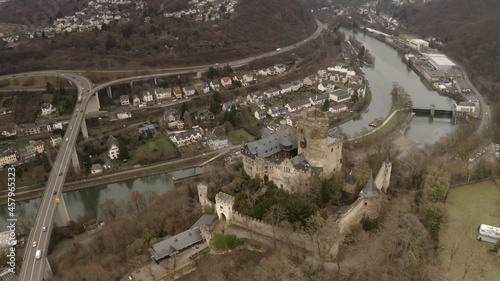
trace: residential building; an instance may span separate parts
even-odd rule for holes
[[[153,102],[154,99],[152,94],[148,91],[146,91],[146,92],[142,94],[142,99],[144,103]]]
[[[215,79],[216,80],[212,80],[210,83],[210,87],[215,91],[219,91],[220,89],[220,84],[219,80]]]
[[[135,107],[139,107],[140,103],[141,105],[141,100],[138,95],[134,95],[133,100],[133,106]]]
[[[291,83],[284,83],[286,84],[281,84],[279,85],[280,89],[280,94],[284,94],[287,93],[292,92],[292,88],[293,84]]]
[[[113,160],[113,159],[117,159],[119,155],[119,144],[116,138],[114,138],[111,134],[107,141],[108,153],[108,157]]]
[[[25,134],[29,135],[36,134],[40,133],[40,129],[36,124],[32,123],[27,123],[29,124],[25,124]]]
[[[172,142],[178,146],[178,147],[190,144],[191,143],[195,142],[203,137],[203,129],[202,129],[198,126],[193,126],[192,128],[186,131],[179,133],[173,134],[169,136]]]
[[[61,144],[62,140],[62,138],[60,134],[55,135],[51,136],[50,141],[51,146],[54,147],[60,144]]]
[[[265,119],[267,115],[266,110],[260,109],[261,110],[256,110],[254,114],[254,115],[257,120],[261,120]]]
[[[262,102],[263,97],[262,93],[252,92],[247,95],[247,102],[253,104],[255,104],[259,102]]]
[[[126,106],[130,105],[130,100],[128,95],[121,95],[120,98],[120,102],[121,106]]]
[[[208,132],[205,138],[208,145],[214,150],[222,149],[223,148],[228,147],[228,137],[226,136],[216,136]]]
[[[172,89],[170,88],[165,88],[167,89],[161,88],[156,88],[155,91],[155,97],[157,101],[161,101],[171,97],[172,95]]]
[[[274,104],[267,110],[267,114],[273,118],[277,118],[283,116],[285,113],[285,109],[282,105],[278,104]]]
[[[164,120],[167,124],[169,129],[173,130],[174,129],[183,129],[184,127],[184,123],[181,119],[180,115],[176,109],[169,108],[164,111],[164,115],[163,118]]]
[[[177,86],[173,87],[173,94],[176,99],[178,99],[182,98],[182,91],[180,86]]]
[[[237,105],[235,101],[227,101],[229,102],[225,102],[222,106],[222,110],[225,111],[230,111],[234,108],[235,110],[237,107]]]
[[[347,110],[347,108],[346,104],[339,104],[337,105],[331,106],[329,109],[330,112],[335,113],[339,113]]]
[[[117,118],[120,119],[125,119],[130,118],[133,116],[128,108],[119,108],[117,111]]]
[[[7,150],[0,154],[0,167],[2,167],[6,165],[11,165],[17,162],[17,157],[15,152],[11,150]]]
[[[330,71],[327,71],[328,79],[337,83],[345,83],[348,81],[348,77],[347,72],[343,72],[334,70]]]
[[[19,155],[19,161],[23,163],[27,163],[36,159],[36,151],[33,145],[29,145],[19,149],[18,151]]]
[[[276,74],[282,74],[286,72],[286,69],[284,65],[282,64],[276,64],[275,66],[274,64],[274,69]]]
[[[295,91],[299,90],[302,86],[303,88],[303,81],[301,80],[296,80],[291,82],[292,84],[292,90]]]
[[[238,107],[243,108],[241,107],[245,107],[247,106],[247,102],[246,98],[239,96],[237,97],[236,97],[235,101]]]
[[[277,88],[273,87],[271,88],[265,89],[263,93],[266,98],[271,99],[273,97],[278,96],[280,92]]]
[[[204,94],[208,94],[210,91],[210,85],[206,82],[204,82],[202,86],[202,90]]]
[[[340,89],[338,89],[331,92],[328,92],[330,100],[332,100],[336,102],[341,102],[350,99],[350,95],[345,91]]]
[[[44,151],[44,144],[41,140],[35,141],[32,140],[28,142],[32,145],[33,145],[37,153],[42,154]]]
[[[191,96],[195,94],[196,92],[195,87],[193,86],[187,86],[183,88],[183,93],[184,91],[185,96]]]
[[[103,169],[101,164],[97,163],[91,166],[91,174],[98,174],[103,172]]]
[[[335,90],[336,86],[334,82],[333,81],[325,80],[321,83],[319,83],[317,88],[318,90],[323,92],[327,91],[331,91]]]
[[[329,93],[325,93],[323,94],[317,94],[312,98],[310,98],[313,105],[323,105],[326,100],[329,99]]]
[[[55,113],[57,109],[49,103],[44,103],[41,105],[41,109],[42,113],[41,114],[42,116],[52,114],[50,113]]]
[[[211,120],[215,119],[215,115],[210,111],[208,109],[205,109],[197,111],[195,115],[195,119],[200,121]]]
[[[222,86],[227,88],[228,87],[232,85],[234,83],[231,80],[231,78],[226,76],[227,77],[222,77],[220,80],[220,84],[221,82]]]
[[[285,109],[286,108],[288,112],[296,112],[300,111],[304,109],[312,106],[311,99],[309,98],[305,98],[307,99],[302,99],[298,101],[293,102],[285,105]]]
[[[253,82],[253,75],[251,73],[247,73],[248,74],[244,74],[242,77],[242,84],[245,83],[249,83]]]
[[[15,129],[13,129],[9,127],[5,128],[4,128],[1,133],[2,136],[8,137],[17,135],[17,130]]]
[[[150,124],[139,128],[139,132],[142,134],[146,134],[150,133],[152,134],[156,133],[156,127],[155,129],[154,125]]]
[[[363,98],[365,95],[366,88],[366,84],[361,84],[349,83],[348,86],[348,92],[350,96],[354,95],[354,93],[357,93],[359,98]]]
[[[311,75],[310,75],[303,79],[303,85],[312,86],[317,84],[321,82],[321,77],[319,75],[315,74]]]
[[[47,130],[50,131],[58,129],[62,129],[63,128],[63,124],[59,122],[59,123],[54,119],[47,119],[45,122]]]

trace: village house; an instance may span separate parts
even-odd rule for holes
[[[337,105],[331,106],[329,109],[330,112],[335,113],[339,113],[347,110],[347,108],[346,104],[339,104]]]
[[[62,123],[58,122],[54,119],[47,119],[45,122],[47,130],[50,131],[58,129],[62,129],[63,127]]]
[[[62,140],[62,138],[60,134],[55,135],[51,136],[50,141],[51,146],[54,147],[60,144],[61,144]]]
[[[156,127],[155,129],[154,125],[150,124],[139,128],[139,132],[142,134],[148,134],[148,133],[152,134],[156,133]]]
[[[18,151],[19,157],[20,158],[19,161],[23,163],[27,163],[31,161],[36,159],[36,151],[33,145],[29,145],[19,149]]]
[[[324,93],[326,94],[317,94],[313,97],[315,98],[310,98],[312,104],[315,105],[323,105],[326,100],[329,99],[329,93]]]
[[[330,100],[332,100],[336,102],[341,102],[350,99],[350,95],[348,93],[341,89],[338,89],[331,92],[327,92],[329,95]]]
[[[236,97],[235,101],[238,107],[240,108],[245,107],[247,106],[247,102],[246,98],[239,96],[237,97]]]
[[[13,136],[17,135],[17,130],[9,127],[2,129],[1,135],[7,137]]]
[[[260,109],[255,111],[254,115],[257,120],[261,120],[265,119],[267,115],[266,110]]]
[[[192,128],[186,131],[179,133],[169,135],[170,138],[173,143],[178,147],[187,145],[195,142],[203,137],[203,129],[202,129],[198,126],[193,126]]]
[[[202,85],[202,90],[204,94],[208,94],[210,91],[210,85],[206,82],[205,81]]]
[[[30,140],[29,143],[34,146],[35,149],[38,154],[42,154],[44,151],[44,143],[42,141],[38,140],[36,141]]]
[[[177,86],[173,87],[173,94],[176,99],[178,99],[182,98],[182,91],[180,86]]]
[[[15,152],[11,150],[7,150],[0,154],[0,167],[4,167],[6,165],[11,165],[17,162],[17,157]]]
[[[238,75],[234,75],[231,77],[232,81],[237,81],[241,83],[243,82],[242,79],[242,77]]]
[[[115,138],[111,135],[110,135],[107,141],[108,152],[108,156],[111,160],[116,159],[118,158],[119,154],[119,144],[116,138]]]
[[[285,105],[285,109],[286,108],[288,112],[297,112],[304,109],[312,106],[312,104],[310,98],[305,98],[307,99],[302,99]]]
[[[284,83],[286,84],[281,84],[279,85],[280,89],[280,94],[284,94],[287,93],[292,92],[292,88],[293,84],[291,83]]]
[[[152,94],[148,91],[146,91],[146,92],[142,94],[142,99],[144,103],[153,102],[154,99]]]
[[[157,101],[161,101],[171,97],[172,95],[172,89],[170,88],[165,88],[167,89],[161,88],[156,88],[155,91],[155,97]]]
[[[194,95],[196,92],[195,87],[193,86],[187,86],[183,88],[183,91],[186,97]]]
[[[125,106],[124,106],[122,107],[121,107],[116,110],[117,112],[117,118],[120,119],[125,119],[133,117],[130,111],[129,107]]]
[[[228,87],[232,85],[232,82],[230,77],[225,77],[221,78],[221,85],[224,87]]]
[[[141,101],[138,95],[134,95],[133,100],[133,106],[135,107],[139,107],[139,106],[141,103]]]
[[[41,109],[42,113],[41,114],[42,116],[52,114],[50,113],[55,113],[57,109],[49,103],[44,103],[41,105]]]
[[[278,104],[274,104],[267,110],[267,114],[271,117],[273,118],[277,118],[282,116],[285,115],[285,109],[282,105]]]
[[[303,85],[310,86],[316,85],[317,84],[321,82],[321,77],[319,75],[315,74],[307,76],[303,80]]]
[[[126,106],[130,105],[130,103],[129,96],[127,95],[121,95],[120,98],[120,102],[121,106]]]
[[[229,102],[225,102],[222,106],[222,110],[225,111],[230,111],[234,108],[235,110],[237,107],[237,105],[235,101],[227,101]]]
[[[91,174],[98,174],[103,172],[103,169],[101,164],[97,163],[91,166]]]
[[[271,88],[269,88],[263,91],[264,96],[269,99],[271,99],[273,97],[278,96],[280,92],[277,88],[273,87]]]
[[[214,134],[208,133],[207,133],[205,138],[208,146],[214,150],[222,149],[223,148],[228,147],[228,137],[226,136],[215,136]]]
[[[216,80],[212,80],[210,83],[210,87],[213,89],[211,90],[218,91],[220,90],[220,84],[219,80],[215,79]]]
[[[328,79],[337,83],[346,83],[348,80],[347,74],[346,72],[342,72],[333,70],[331,71],[327,71],[327,73]]]
[[[168,128],[172,130],[175,129],[183,129],[184,127],[184,123],[181,119],[180,115],[176,109],[169,108],[164,111],[163,119],[167,124]]]
[[[291,82],[292,84],[292,90],[295,91],[299,90],[302,86],[303,88],[303,81],[301,80],[296,80]]]
[[[252,82],[253,82],[253,75],[251,73],[247,73],[243,75],[242,78],[243,82],[242,80],[242,84],[246,83],[248,84]]]
[[[29,124],[25,124],[25,134],[27,135],[38,134],[40,133],[40,129],[36,124],[32,123],[27,123]]]
[[[327,91],[331,91],[335,90],[336,86],[334,82],[333,81],[325,80],[321,83],[319,83],[317,88],[318,90],[323,92]]]
[[[211,120],[215,119],[215,115],[210,111],[208,109],[205,109],[197,111],[195,115],[195,119],[200,121]]]
[[[277,64],[275,65],[274,66],[274,70],[276,74],[282,74],[286,72],[286,69],[284,65],[282,64]]]
[[[247,103],[254,104],[255,104],[262,101],[263,98],[262,93],[258,94],[256,93],[258,92],[252,92],[247,95]]]
[[[348,84],[348,92],[350,96],[355,95],[353,94],[357,93],[359,98],[363,98],[365,95],[366,88],[366,84],[357,84],[353,83],[355,84]]]

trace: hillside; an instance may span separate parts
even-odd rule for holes
[[[236,13],[225,15],[219,21],[196,22],[193,17],[163,18],[158,0],[145,1],[149,4],[148,14],[152,17],[150,22],[144,22],[145,13],[131,13],[131,20],[123,25],[113,21],[106,27],[106,31],[93,30],[88,32],[73,32],[51,38],[38,37],[20,44],[14,48],[0,50],[0,73],[11,73],[29,70],[52,69],[89,69],[96,70],[156,68],[216,63],[237,59],[272,50],[283,45],[301,41],[316,30],[315,20],[312,15],[294,0],[242,0],[235,8]],[[172,6],[163,5],[163,10],[172,8]],[[178,1],[174,1],[175,5],[183,4]],[[33,15],[27,14],[28,19]]]
[[[493,0],[478,1],[456,0],[437,0],[428,3],[411,6],[406,6],[396,13],[400,20],[407,25],[408,30],[424,37],[431,36],[438,38],[444,43],[443,51],[450,56],[465,66],[477,85],[480,85],[482,90],[492,94],[498,91],[500,84],[500,37],[498,31],[500,27],[500,2]]]

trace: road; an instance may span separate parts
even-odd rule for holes
[[[200,71],[207,71],[212,65],[207,65],[196,67],[176,68],[173,72],[152,74],[135,76],[116,80],[99,85],[94,88],[92,82],[88,79],[80,75],[62,71],[42,71],[22,73],[0,76],[0,80],[19,77],[40,76],[57,76],[70,81],[78,89],[78,96],[82,95],[83,98],[81,104],[77,104],[68,125],[74,128],[67,130],[47,182],[46,189],[42,198],[36,220],[29,237],[26,251],[24,256],[20,274],[20,280],[27,280],[34,281],[43,279],[46,262],[46,256],[57,207],[56,198],[62,198],[62,190],[68,169],[71,156],[80,128],[88,101],[93,94],[112,85],[121,84],[133,81],[147,80],[153,78],[184,74]],[[303,41],[269,52],[253,57],[225,63],[223,64],[233,67],[244,65],[258,59],[271,56],[294,49],[319,36],[323,28],[323,24],[319,21],[317,21],[318,28],[315,32]],[[41,251],[41,255],[37,260],[36,255],[36,251]],[[36,247],[32,247],[35,240],[37,244]]]

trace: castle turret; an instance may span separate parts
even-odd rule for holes
[[[216,196],[215,198],[216,202],[216,209],[219,220],[222,219],[223,214],[226,221],[229,224],[232,220],[234,200],[234,196],[221,192],[219,192]]]
[[[366,185],[360,193],[360,196],[369,197],[373,197],[377,195],[378,195],[378,191],[374,182],[373,178],[373,174],[370,170],[370,176]]]

